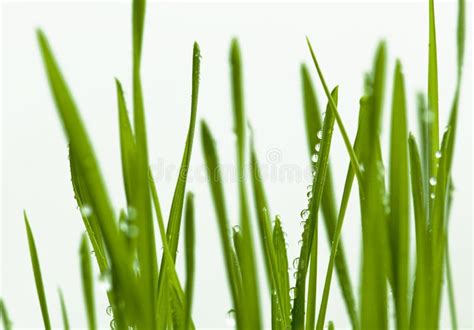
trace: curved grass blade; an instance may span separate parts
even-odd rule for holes
[[[135,140],[132,129],[127,110],[122,86],[119,80],[115,79],[116,87],[118,110],[119,122],[120,144],[121,152],[122,170],[125,192],[128,205],[132,205],[133,189],[133,173],[135,173],[134,164],[135,166],[136,152],[136,147]]]
[[[185,292],[186,296],[185,325],[185,329],[189,329],[189,326],[191,322],[191,315],[193,296],[194,281],[195,265],[195,243],[194,204],[194,198],[192,193],[188,193],[186,202],[185,223],[185,232],[186,268],[186,285]]]
[[[188,171],[191,158],[197,112],[199,88],[200,66],[200,58],[201,58],[199,45],[195,41],[193,49],[192,82],[191,113],[189,126],[179,174],[177,181],[173,198],[166,232],[172,258],[174,263],[176,257],[176,253],[178,245],[181,222]],[[167,272],[160,272],[158,283],[158,288],[159,296],[157,305],[159,311],[163,311],[164,304],[167,304],[166,297],[166,278]],[[166,258],[162,258],[161,269],[166,269]],[[159,328],[164,327],[163,323],[159,323]]]
[[[394,271],[393,282],[397,324],[397,327],[401,329],[407,329],[409,324],[408,298],[409,294],[409,202],[408,146],[408,142],[405,89],[401,63],[397,60],[394,76],[392,106],[391,134],[390,153],[390,227],[392,247],[392,265]]]
[[[237,270],[234,254],[230,240],[230,233],[223,188],[222,180],[220,172],[219,162],[214,140],[206,123],[203,121],[201,124],[201,134],[204,158],[205,160],[211,192],[218,222],[221,240],[225,261],[227,274],[233,302],[236,313],[236,319],[237,327],[242,326],[242,321],[240,313],[240,288],[239,281],[240,271]]]
[[[360,186],[362,186],[362,175],[360,170],[360,166],[356,155],[353,149],[347,133],[344,126],[341,118],[338,112],[337,107],[332,97],[323,75],[316,57],[310,42],[308,38],[306,38],[307,43],[311,53],[312,58],[318,73],[320,79],[327,97],[329,101],[330,107],[331,112],[334,112],[335,117],[342,136],[351,161],[352,166],[354,167],[354,171],[358,180]]]
[[[326,176],[328,165],[328,160],[335,119],[334,111],[327,111],[323,126],[320,152],[318,162],[316,163],[315,174],[312,186],[312,198],[309,204],[309,217],[305,224],[302,239],[303,241],[299,258],[295,290],[295,298],[292,313],[292,329],[303,329],[304,325],[305,301],[305,288],[306,276],[311,253],[313,248],[313,238],[318,236],[315,236],[318,219],[318,210],[320,205]],[[333,92],[333,96],[337,97],[337,86]],[[308,312],[315,313],[314,310]],[[317,240],[314,244],[317,245]]]
[[[66,306],[64,299],[64,297],[61,289],[58,289],[58,293],[60,300],[61,311],[63,322],[63,324],[64,330],[69,330],[70,328],[69,319]]]
[[[317,132],[322,128],[322,124],[319,105],[317,100],[316,95],[307,67],[304,65],[301,66],[301,73],[303,89],[305,118],[309,156],[311,157],[314,152],[318,142],[315,132]],[[356,329],[358,326],[358,320],[356,304],[353,292],[349,271],[346,260],[344,247],[342,241],[338,245],[335,264],[340,286],[346,307],[351,320],[352,327]],[[337,213],[335,203],[335,198],[330,165],[329,165],[323,193],[321,206],[329,245],[331,245],[335,234],[337,219]]]
[[[144,319],[141,317],[142,311],[138,302],[141,298],[136,289],[136,282],[129,263],[123,261],[128,260],[123,239],[119,234],[115,222],[115,215],[108,196],[97,162],[93,149],[74,101],[51,50],[48,42],[42,31],[38,31],[38,40],[50,86],[57,109],[72,150],[77,160],[77,165],[91,198],[91,210],[96,215],[106,248],[112,264],[112,277],[119,285],[116,289],[120,291],[124,302],[127,307],[123,310],[137,322]]]
[[[26,212],[24,212],[24,218],[27,234],[29,249],[33,271],[36,285],[37,293],[40,305],[45,329],[50,330],[51,326],[47,303],[44,288],[38,256],[35,242],[33,234],[27,217]]]
[[[87,242],[87,238],[83,235],[81,241],[80,249],[82,281],[84,298],[86,308],[89,330],[97,329],[97,324],[95,310],[94,290],[93,285],[93,281],[92,266],[90,258],[90,250]]]
[[[235,131],[237,138],[237,165],[239,196],[240,218],[240,223],[242,230],[242,238],[241,269],[243,288],[243,298],[246,303],[242,307],[244,310],[242,314],[244,323],[241,327],[252,329],[256,329],[261,328],[261,322],[259,298],[259,288],[257,282],[257,273],[250,220],[248,201],[245,182],[245,154],[246,134],[245,125],[246,125],[244,108],[243,85],[242,68],[240,47],[237,40],[233,39],[231,46],[230,54],[232,94]]]
[[[1,298],[0,300],[0,317],[2,321],[3,326],[5,330],[11,330],[12,328],[12,323],[10,319],[6,308],[3,300]]]

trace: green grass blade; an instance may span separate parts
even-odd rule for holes
[[[430,130],[429,134],[430,138],[430,158],[429,177],[436,176],[436,159],[435,154],[438,150],[439,146],[439,121],[438,88],[438,79],[437,56],[436,27],[435,29],[435,15],[434,0],[429,0],[429,52],[428,57],[429,61],[428,66],[428,109],[430,114],[429,118],[430,124]]]
[[[82,282],[83,288],[83,292],[87,315],[88,325],[90,330],[97,329],[97,325],[95,309],[94,291],[93,282],[93,277],[92,266],[90,256],[90,249],[87,242],[87,238],[83,234],[81,241],[80,249],[81,265]]]
[[[310,42],[308,38],[306,38],[308,46],[310,50],[312,58],[318,73],[320,79],[327,97],[329,101],[330,107],[331,112],[334,112],[334,115],[344,141],[347,150],[350,157],[351,163],[354,168],[355,173],[359,183],[359,185],[362,185],[362,175],[360,170],[360,166],[356,155],[353,149],[347,133],[344,126],[341,118],[338,112],[337,107],[334,101],[331,96],[331,94],[325,80],[314,52]]]
[[[339,247],[344,219],[348,204],[355,175],[351,164],[349,164],[346,176],[338,217],[336,228],[332,242],[330,256],[328,264],[323,292],[317,322],[316,329],[323,329],[325,323],[325,319],[331,284],[332,276],[334,268],[334,263],[337,267],[337,257],[340,252]],[[362,101],[359,116],[358,130],[354,144],[354,149],[358,155],[361,131],[361,123],[367,119],[367,107],[363,107]],[[355,315],[356,320],[353,324],[353,329],[359,329],[359,324],[357,319],[357,315]],[[352,307],[356,311],[355,301]]]
[[[322,128],[321,113],[313,85],[307,67],[302,64],[301,72],[303,91],[304,109],[309,155],[310,159],[315,149],[318,142],[315,134]],[[335,264],[340,286],[346,307],[351,320],[352,328],[358,328],[358,320],[356,304],[353,292],[349,271],[346,260],[345,251],[342,240],[338,245]],[[332,181],[331,168],[329,164],[323,193],[321,206],[329,245],[331,245],[335,234],[337,219],[337,215],[334,190]]]
[[[61,311],[63,322],[63,326],[65,330],[69,330],[70,328],[69,319],[65,302],[63,294],[61,289],[58,289],[58,293],[60,300]]]
[[[360,158],[366,169],[364,187],[365,198],[361,199],[362,230],[363,242],[361,288],[361,329],[376,328],[382,329],[387,327],[387,287],[386,283],[388,263],[387,256],[389,251],[388,242],[383,196],[384,191],[383,174],[381,170],[379,147],[379,140],[380,124],[382,116],[382,105],[385,77],[386,47],[382,42],[377,49],[373,70],[371,90],[369,96],[362,102],[367,102],[368,110],[368,119],[363,125],[363,129],[366,133],[362,135],[361,144],[361,154]]]
[[[174,262],[176,258],[176,253],[179,241],[179,236],[181,225],[181,220],[184,202],[188,171],[190,163],[194,138],[195,125],[196,121],[199,89],[200,63],[201,58],[199,45],[194,42],[193,52],[192,79],[191,113],[186,142],[179,173],[172,202],[167,228],[167,238],[170,248],[170,253]],[[163,310],[163,305],[167,303],[166,296],[166,278],[167,272],[160,272],[158,283],[158,291],[164,291],[159,295],[158,306],[159,311]],[[162,258],[161,267],[162,270],[167,268],[166,263],[167,258]]]
[[[188,193],[186,202],[185,223],[185,232],[186,268],[186,290],[185,288],[186,297],[185,329],[189,329],[191,319],[191,315],[193,296],[194,281],[195,265],[195,238],[194,201],[193,194]]]
[[[0,300],[0,317],[2,321],[3,326],[5,330],[9,330],[12,329],[12,323],[10,319],[6,308],[3,300],[1,298]]]
[[[144,317],[143,321],[149,328],[156,328],[155,319],[156,308],[155,305],[155,294],[156,290],[158,269],[157,265],[155,241],[148,176],[148,147],[144,103],[141,78],[141,60],[144,25],[146,4],[146,0],[134,0],[132,8],[132,28],[133,50],[133,67],[132,71],[133,79],[133,109],[134,129],[136,141],[136,164],[134,176],[135,183],[134,196],[132,205],[135,209],[136,213],[137,225],[140,237],[137,241],[137,251],[140,268],[140,279],[142,294],[145,300]]]
[[[161,305],[171,309],[159,309],[160,313],[157,313],[157,321],[158,325],[165,327],[168,321],[168,315],[163,312],[166,311],[166,313],[171,312],[172,320],[174,324],[179,324],[179,328],[184,327],[185,315],[185,306],[186,300],[184,291],[183,291],[177,274],[174,262],[166,235],[163,217],[161,208],[155,183],[152,176],[151,170],[149,170],[149,178],[151,195],[158,224],[159,231],[163,246],[163,256],[166,260],[165,264],[166,268],[162,268],[160,273],[165,271],[167,274],[165,278],[163,275],[166,290],[157,291],[157,301],[165,301],[170,303],[167,305]],[[194,329],[194,325],[190,319],[190,329]]]
[[[303,241],[298,262],[298,266],[295,289],[295,298],[292,313],[292,329],[303,329],[305,320],[304,316],[305,310],[305,288],[306,276],[310,259],[311,253],[315,253],[317,241],[313,242],[313,239],[316,237],[318,217],[318,210],[320,205],[326,176],[328,165],[328,160],[332,137],[335,119],[335,111],[329,111],[329,107],[334,105],[328,104],[328,109],[324,121],[320,145],[319,159],[316,163],[315,174],[313,181],[311,194],[312,198],[310,199],[308,208],[309,212],[309,216],[304,226],[302,241]],[[333,97],[337,97],[337,86],[333,92]],[[315,310],[307,312],[315,313]]]
[[[447,282],[448,300],[451,319],[451,321],[452,329],[456,330],[458,329],[458,325],[456,308],[455,299],[454,288],[451,269],[450,262],[450,257],[448,240],[446,237],[446,252],[445,254],[446,258],[445,263],[446,261],[446,276]]]
[[[40,305],[45,329],[50,330],[51,326],[47,303],[44,288],[40,265],[35,242],[33,234],[27,217],[26,212],[24,212],[24,218],[27,234],[29,249],[33,271],[35,279],[36,286],[38,298]]]
[[[427,294],[429,289],[427,275],[428,268],[427,251],[428,244],[427,235],[427,221],[426,217],[424,180],[422,170],[421,160],[415,138],[410,134],[408,141],[409,142],[410,164],[410,174],[412,190],[413,203],[415,223],[416,245],[416,259],[415,282],[413,292],[413,297],[410,324],[410,329],[418,329],[426,326],[428,323],[430,312],[428,308],[428,299]]]
[[[52,52],[44,33],[38,30],[38,40],[50,86],[57,109],[72,150],[77,160],[77,165],[91,198],[91,210],[97,217],[100,229],[103,236],[105,245],[112,264],[112,279],[121,284],[128,283],[115,288],[120,291],[125,305],[124,311],[138,321],[144,319],[141,317],[142,311],[138,304],[139,296],[136,289],[136,283],[130,264],[122,261],[127,260],[127,255],[123,238],[119,235],[115,220],[115,215],[104,184],[93,149],[72,96]]]
[[[248,201],[245,182],[245,151],[246,137],[245,124],[246,126],[244,107],[242,68],[240,46],[235,38],[231,45],[230,56],[231,70],[232,94],[235,131],[237,138],[237,168],[239,188],[240,222],[242,230],[242,248],[241,271],[243,284],[245,305],[241,306],[246,310],[243,313],[245,323],[241,326],[245,328],[261,328],[261,322],[259,298],[259,288],[257,282],[257,273],[250,220]]]
[[[127,202],[128,206],[132,204],[133,188],[133,173],[135,173],[134,165],[134,161],[136,158],[136,149],[135,140],[126,106],[122,85],[118,79],[116,79],[116,88],[118,109],[119,121],[120,145],[121,150],[122,172]]]
[[[406,102],[404,80],[401,64],[398,60],[397,62],[394,75],[392,106],[390,162],[390,217],[394,278],[394,293],[397,323],[397,327],[401,329],[407,329],[409,324],[409,306],[408,302],[409,290],[409,188],[408,159],[408,140],[406,110]]]
[[[223,187],[218,156],[216,150],[214,140],[206,123],[202,121],[201,128],[201,133],[203,152],[207,170],[211,193],[216,213],[224,256],[227,274],[233,302],[236,313],[236,320],[238,328],[242,323],[240,313],[240,287],[238,279],[240,273],[237,268],[232,247],[230,240],[230,232]]]

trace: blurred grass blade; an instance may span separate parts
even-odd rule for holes
[[[230,232],[222,181],[219,162],[214,140],[206,123],[202,121],[201,128],[201,133],[203,152],[206,166],[208,173],[208,178],[217,218],[226,268],[230,288],[235,312],[236,310],[236,319],[237,327],[241,327],[242,323],[240,312],[240,307],[239,272],[236,266],[233,249],[230,240]]]
[[[11,330],[12,328],[12,323],[10,319],[6,308],[3,300],[1,298],[0,300],[0,317],[2,321],[3,326],[5,330]]]
[[[360,166],[356,155],[353,149],[347,133],[344,126],[341,118],[338,112],[337,107],[334,101],[331,96],[331,94],[325,80],[314,52],[310,42],[308,38],[306,38],[308,46],[310,50],[312,58],[318,73],[320,79],[327,97],[329,101],[330,107],[331,112],[333,112],[342,135],[344,142],[346,148],[350,157],[351,163],[354,168],[355,173],[359,183],[359,185],[362,185],[362,175],[360,170]]]
[[[95,310],[94,290],[93,283],[93,279],[92,266],[90,258],[90,250],[87,242],[87,238],[83,234],[81,241],[80,250],[81,264],[82,282],[84,298],[86,308],[88,324],[89,329],[93,330],[97,328],[97,324]]]
[[[194,197],[192,193],[188,193],[186,202],[185,223],[185,235],[186,265],[186,288],[185,290],[186,298],[185,329],[189,329],[191,318],[192,305],[193,297],[194,281],[195,265],[195,246],[194,201]]]
[[[304,226],[302,237],[302,245],[298,263],[295,290],[295,298],[292,313],[292,329],[301,329],[304,327],[305,301],[305,288],[306,276],[311,253],[317,251],[313,244],[318,244],[312,240],[316,237],[318,217],[318,211],[320,204],[326,176],[328,164],[328,160],[335,119],[335,111],[327,111],[324,121],[322,132],[320,152],[318,158],[315,169],[315,175],[313,181],[311,194],[312,198],[310,199],[308,208],[309,212],[309,216]],[[337,86],[333,92],[333,96],[337,97]],[[307,312],[315,313],[315,310]]]
[[[63,322],[64,330],[69,330],[70,328],[69,319],[66,306],[64,299],[63,294],[61,289],[58,289],[58,292],[60,300],[61,311]]]
[[[321,113],[314,89],[307,67],[303,64],[301,68],[304,102],[304,109],[309,155],[310,159],[318,142],[316,134],[322,128]],[[335,263],[340,286],[346,307],[351,320],[352,327],[357,329],[358,323],[357,310],[350,277],[345,255],[345,251],[342,240],[338,245]],[[331,246],[335,233],[337,218],[335,198],[330,165],[329,164],[321,204],[325,226],[329,243]]]
[[[409,324],[408,298],[409,293],[409,199],[408,148],[408,142],[405,89],[401,63],[397,60],[394,76],[392,106],[390,154],[390,218],[392,250],[392,260],[394,275],[394,295],[396,312],[397,326],[400,329],[407,329]]]
[[[259,288],[257,282],[257,274],[251,227],[250,222],[250,218],[245,181],[245,164],[246,124],[244,108],[243,91],[243,84],[241,54],[238,42],[235,38],[231,45],[230,55],[232,95],[235,131],[237,139],[237,166],[239,195],[240,223],[242,231],[242,240],[241,269],[243,288],[243,299],[246,303],[241,306],[245,311],[243,312],[244,320],[243,328],[256,329],[261,328],[261,322],[259,296]]]
[[[136,149],[135,140],[126,106],[123,90],[120,81],[116,78],[116,87],[119,121],[120,145],[121,150],[122,172],[126,197],[128,206],[132,204],[133,188],[133,173],[135,173],[134,165],[134,161],[136,158]]]
[[[26,212],[24,212],[24,218],[27,234],[29,249],[33,271],[35,279],[36,286],[38,298],[40,305],[45,329],[50,330],[51,326],[47,303],[44,288],[38,256],[35,242],[33,234],[27,217]]]
[[[174,263],[176,257],[176,253],[179,241],[179,236],[181,225],[181,220],[184,202],[188,171],[191,158],[197,112],[199,88],[200,66],[200,60],[201,58],[199,45],[195,42],[193,49],[192,74],[191,114],[185,147],[173,198],[166,232],[172,258]],[[158,283],[158,291],[164,291],[159,294],[158,305],[158,310],[163,312],[164,304],[167,304],[166,295],[166,280],[167,272],[160,272]],[[162,258],[161,267],[162,270],[167,268],[166,262],[167,258]],[[159,328],[163,327],[163,323],[159,323]]]
[[[38,31],[38,39],[47,75],[56,106],[72,150],[82,177],[90,195],[91,211],[96,215],[112,265],[112,279],[116,278],[116,280],[120,285],[117,290],[122,291],[121,296],[127,307],[123,310],[136,320],[142,320],[142,311],[139,305],[135,279],[131,271],[131,264],[122,261],[127,260],[124,242],[117,229],[115,222],[115,215],[108,196],[96,159],[94,152],[74,101],[53,55],[48,42],[43,32]]]
[[[325,323],[325,319],[330,290],[334,264],[337,266],[337,257],[340,253],[339,248],[343,224],[349,200],[354,179],[354,172],[351,164],[349,163],[345,182],[335,231],[332,241],[330,257],[328,264],[322,297],[317,322],[316,329],[323,329]],[[363,102],[361,102],[358,123],[358,129],[354,145],[354,149],[357,155],[359,152],[359,147],[362,123],[367,120],[367,108]],[[353,315],[356,319],[353,325],[353,329],[359,329],[359,325],[357,315]],[[356,311],[355,301],[350,309]]]

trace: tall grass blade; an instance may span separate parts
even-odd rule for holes
[[[63,324],[64,330],[69,330],[70,328],[69,319],[65,302],[63,294],[61,289],[58,289],[58,292],[60,300],[61,311],[63,322]]]
[[[408,148],[408,142],[405,89],[401,63],[397,60],[394,76],[392,104],[390,155],[390,227],[392,248],[394,279],[393,283],[397,324],[398,329],[407,329],[409,324],[409,306],[408,301],[409,289],[409,199]]]
[[[43,282],[40,265],[35,242],[34,238],[27,216],[26,212],[24,212],[24,218],[27,234],[29,249],[33,271],[35,279],[36,286],[38,298],[40,304],[42,316],[45,329],[49,330],[51,327],[50,319]]]
[[[322,129],[321,113],[313,85],[307,67],[303,64],[301,68],[304,102],[304,109],[309,155],[310,159],[318,142],[315,133]],[[358,323],[357,310],[350,277],[345,255],[345,251],[342,241],[338,245],[338,251],[335,262],[339,283],[347,310],[351,320],[352,327],[357,329]],[[333,240],[335,234],[337,215],[334,190],[332,181],[331,168],[329,164],[323,193],[321,206],[329,245]]]
[[[189,329],[191,321],[191,314],[193,298],[194,281],[195,265],[195,235],[194,204],[194,197],[192,193],[188,193],[186,202],[185,223],[185,235],[186,265],[186,286],[185,291],[186,299],[185,322],[185,329]]]
[[[89,329],[93,330],[97,329],[97,325],[95,309],[94,291],[93,282],[93,277],[92,266],[90,258],[90,250],[87,242],[87,238],[83,234],[81,241],[80,249],[81,267],[82,278],[83,292]]]
[[[305,288],[306,276],[310,259],[311,253],[315,253],[317,241],[312,242],[317,237],[317,233],[318,212],[321,201],[328,165],[328,160],[335,119],[335,112],[328,109],[324,121],[320,145],[321,145],[318,162],[316,163],[315,174],[313,181],[311,195],[312,197],[309,203],[309,216],[304,226],[302,241],[302,245],[299,258],[295,289],[295,298],[292,313],[292,329],[303,329],[305,320],[304,316],[305,312]],[[337,97],[337,86],[333,92],[332,96]],[[308,313],[315,313],[315,311],[308,310]],[[327,105],[334,107],[333,105]]]
[[[200,66],[200,60],[201,58],[199,45],[195,42],[193,47],[192,78],[191,114],[187,136],[181,164],[173,198],[166,232],[172,258],[174,263],[176,257],[176,253],[178,245],[181,225],[181,220],[184,202],[188,171],[191,158],[197,112],[199,88]],[[166,295],[166,276],[167,272],[160,272],[158,283],[158,290],[160,293],[158,301],[158,310],[162,312],[164,304],[167,304]],[[162,258],[161,269],[166,269],[166,258]],[[160,322],[159,327],[164,326]]]
[[[259,298],[259,288],[257,282],[257,274],[251,227],[250,224],[250,218],[245,181],[245,165],[246,125],[244,107],[242,68],[240,46],[235,38],[231,45],[230,56],[231,70],[232,94],[235,131],[237,138],[237,165],[240,213],[240,223],[242,230],[242,238],[241,271],[244,291],[243,298],[246,303],[241,307],[246,310],[243,314],[245,323],[242,325],[244,328],[255,329],[261,328],[261,322]]]
[[[202,145],[205,162],[208,173],[208,178],[217,218],[227,274],[233,302],[236,318],[237,328],[242,326],[240,303],[241,299],[240,271],[237,267],[236,257],[230,241],[230,232],[223,187],[218,156],[216,150],[214,140],[206,123],[202,121],[201,126],[201,131]]]

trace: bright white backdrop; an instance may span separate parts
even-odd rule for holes
[[[411,130],[416,132],[415,109],[415,92],[426,88],[427,64],[427,3],[388,2],[384,3],[351,1],[306,3],[154,3],[149,5],[146,21],[143,74],[150,146],[150,160],[157,176],[160,196],[165,213],[169,209],[188,124],[190,103],[192,42],[197,39],[203,52],[198,114],[208,121],[217,139],[222,163],[230,167],[234,162],[234,143],[229,88],[228,49],[232,36],[239,36],[243,53],[246,104],[262,165],[271,170],[266,182],[272,212],[281,215],[288,235],[291,259],[296,257],[300,230],[298,216],[306,201],[305,192],[309,177],[278,177],[288,169],[304,171],[308,165],[302,110],[299,65],[310,60],[304,38],[306,34],[311,38],[329,84],[340,84],[340,111],[351,137],[355,133],[358,103],[362,88],[362,75],[370,66],[377,41],[384,37],[388,40],[390,78],[396,56],[403,61],[407,84]],[[66,144],[47,86],[33,30],[40,25],[48,35],[76,98],[93,141],[115,206],[123,207],[114,77],[121,78],[130,100],[131,27],[130,6],[127,2],[109,2],[59,3],[35,1],[26,3],[7,3],[3,6],[2,27],[2,102],[1,295],[17,328],[42,328],[21,212],[27,210],[36,237],[53,325],[61,325],[56,287],[63,288],[73,326],[85,327],[78,258],[79,238],[84,229],[70,187]],[[471,14],[468,15],[466,59],[454,172],[456,189],[451,224],[451,252],[460,327],[472,327],[472,106]],[[196,194],[197,246],[197,271],[194,316],[198,328],[226,328],[226,313],[231,307],[214,213],[207,184],[202,177],[203,160],[199,134],[197,129],[188,188]],[[452,2],[437,4],[441,123],[445,124],[452,99],[455,79],[455,35],[456,7]],[[351,201],[343,233],[356,294],[358,281],[360,234],[357,202]],[[331,157],[337,195],[340,196],[348,160],[340,135],[336,129]],[[348,322],[337,286],[333,284],[328,316],[339,327],[348,327]],[[236,188],[230,177],[226,190],[233,221],[237,221]],[[328,252],[325,236],[321,241],[320,269],[326,269]],[[105,314],[106,302],[102,298],[97,307],[102,324],[107,325],[111,318]],[[391,83],[389,78],[385,104],[389,105]],[[450,325],[445,306],[442,324]],[[265,295],[262,300],[267,311],[270,303]],[[321,271],[319,285],[321,289],[324,277]],[[322,89],[316,84],[323,104]],[[384,139],[390,131],[385,124]],[[182,254],[178,266],[182,270]]]

